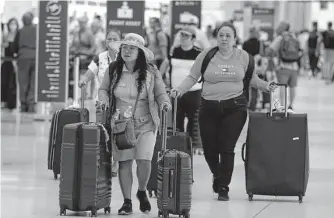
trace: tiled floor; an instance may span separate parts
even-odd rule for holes
[[[231,200],[227,202],[218,202],[211,190],[211,177],[203,156],[195,156],[194,161],[195,182],[193,188],[193,195],[191,217],[196,218],[210,217],[215,218],[250,218],[254,217],[261,218],[333,218],[334,214],[334,94],[334,86],[325,86],[321,80],[309,80],[301,77],[295,108],[295,112],[307,112],[309,121],[310,159],[310,176],[307,193],[302,204],[297,203],[297,197],[267,197],[255,196],[255,201],[249,203],[245,190],[244,171],[240,153],[241,143],[246,139],[243,133],[237,146],[236,163],[230,194]],[[14,114],[2,110],[1,142],[1,218],[53,218],[59,216],[58,195],[58,181],[54,181],[52,172],[47,171],[47,153],[49,122],[33,122],[31,116]],[[104,215],[102,210],[97,216],[101,217],[117,217],[117,211],[122,203],[122,199],[117,179],[113,179],[112,211],[110,215]],[[140,214],[138,207],[138,203],[134,195],[137,185],[133,186],[134,214],[130,217],[157,217],[156,199],[150,199],[154,210],[149,214]],[[88,215],[81,212],[82,216]],[[68,215],[73,216],[73,212]]]

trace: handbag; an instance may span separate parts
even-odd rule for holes
[[[129,118],[116,120],[111,132],[112,132],[114,140],[114,142],[119,150],[122,150],[131,149],[135,147],[137,143],[137,138],[135,134],[135,120],[134,116],[136,109],[139,97],[139,93],[138,93],[133,111],[132,112],[132,116]]]

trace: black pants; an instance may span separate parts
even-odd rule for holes
[[[218,176],[219,186],[228,189],[231,179],[234,167],[234,158],[235,154],[234,152],[236,144],[247,118],[247,99],[242,95],[232,99],[221,101],[211,101],[202,99],[202,104],[201,104],[199,121],[202,141],[205,158],[212,173],[216,178]]]
[[[316,73],[320,71],[320,69],[318,67],[318,62],[319,58],[314,54],[316,53],[310,52],[309,55],[309,62],[310,66],[313,76],[316,76]]]
[[[18,68],[18,78],[20,90],[20,97],[21,105],[23,108],[35,104],[35,59],[19,59],[17,60]]]
[[[188,121],[186,130],[192,138],[194,148],[201,148],[202,144],[200,135],[199,122],[199,111],[201,99],[201,90],[196,90],[198,91],[190,91],[186,93],[180,98],[178,100],[177,114],[176,121],[176,127],[179,131],[184,132],[184,122],[186,116],[188,120]]]

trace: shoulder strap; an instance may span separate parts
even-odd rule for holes
[[[132,114],[132,118],[134,119],[135,118],[134,115],[135,117],[135,113],[137,106],[138,102],[140,93],[138,92],[135,103]]]
[[[202,77],[200,81],[200,82],[204,82],[204,74],[206,70],[208,65],[213,57],[217,52],[219,50],[218,47],[219,46],[216,46],[209,50],[205,57],[204,57],[201,68],[201,73]]]
[[[244,85],[243,92],[244,92],[247,99],[248,101],[249,99],[249,88],[250,82],[252,78],[254,71],[254,57],[252,55],[248,54],[249,58],[249,63],[246,71],[245,76],[243,80]]]

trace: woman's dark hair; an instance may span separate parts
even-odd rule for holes
[[[134,67],[134,71],[137,71],[138,69],[138,73],[139,75],[137,81],[138,86],[137,88],[139,94],[142,91],[143,85],[146,79],[147,71],[147,64],[145,55],[143,51],[144,50],[139,49],[138,52],[138,56]],[[121,56],[122,50],[121,46],[120,49],[116,59],[116,70],[115,68],[116,74],[116,81],[112,89],[112,92],[113,94],[116,87],[119,82],[122,75],[122,72],[124,64],[124,61]]]
[[[229,27],[233,30],[234,34],[234,37],[237,38],[237,32],[235,26],[230,22],[223,22],[217,29],[216,33],[217,31],[217,35],[218,33],[221,28],[227,26],[225,27]]]
[[[15,22],[17,27],[16,31],[20,30],[19,29],[19,23],[17,19],[16,18],[13,18],[9,19],[7,23],[7,27],[8,31],[10,31],[10,27],[9,29],[10,23]]]

